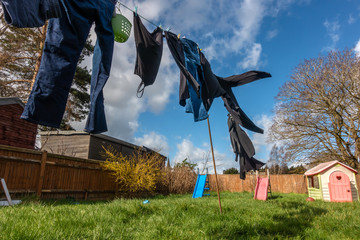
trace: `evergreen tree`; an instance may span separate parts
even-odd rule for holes
[[[4,20],[2,8],[0,8],[0,97],[19,97],[22,101],[26,102],[39,69],[46,32],[47,25],[40,28],[16,28],[6,24]],[[88,92],[91,78],[90,71],[85,67],[80,66],[86,56],[90,56],[93,52],[94,47],[89,37],[79,59],[71,89],[69,95],[63,120],[60,128],[66,130],[72,129],[70,122],[75,121],[80,121],[84,119],[88,113],[90,97]]]

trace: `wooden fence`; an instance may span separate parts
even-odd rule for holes
[[[107,172],[103,171],[99,164],[102,161],[83,159],[53,154],[37,151],[0,145],[0,177],[5,179],[8,188],[11,195],[23,194],[35,194],[44,199],[50,198],[53,199],[59,199],[69,197],[80,199],[110,199],[114,197],[116,193],[116,185]],[[0,194],[3,193],[0,186]]]
[[[101,161],[83,159],[53,154],[37,151],[0,145],[0,178],[4,178],[10,193],[12,196],[28,194],[35,194],[43,199],[63,199],[68,197],[93,200],[100,199],[113,199],[117,194],[117,186],[107,172],[101,169],[100,165]],[[307,193],[306,178],[302,175],[271,175],[270,178],[272,192],[293,193]],[[243,191],[253,192],[256,184],[256,175],[247,174],[245,180],[241,180],[238,175],[219,174],[218,177],[220,191],[242,192]],[[211,190],[215,192],[215,176],[210,174],[209,181]],[[360,186],[360,175],[357,175],[358,190]],[[0,185],[0,198],[4,195],[3,190]]]
[[[296,174],[283,174],[281,175],[270,175],[270,180],[271,188],[272,192],[289,193],[296,193],[303,194],[307,193],[307,187],[306,178],[304,175]],[[247,174],[245,180],[241,180],[238,174],[223,174],[218,176],[219,187],[220,191],[241,192],[245,191],[249,192],[253,192],[255,188],[256,184],[256,174]],[[209,175],[209,183],[212,189],[215,190],[216,183],[215,182],[215,175]],[[357,184],[357,188],[360,189],[360,177],[359,173],[356,177]],[[266,177],[264,174],[260,177]]]
[[[306,178],[302,175],[270,175],[270,180],[271,188],[272,192],[291,193],[307,193]],[[241,180],[238,174],[223,174],[218,176],[219,187],[220,191],[241,192],[245,191],[249,192],[253,192],[255,188],[256,184],[256,174],[247,174],[245,180]],[[216,185],[215,180],[215,176],[210,174],[209,181],[210,185],[214,189]],[[265,177],[264,175],[260,177]]]

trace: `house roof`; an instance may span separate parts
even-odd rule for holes
[[[308,170],[304,173],[304,175],[309,176],[315,175],[325,171],[329,169],[335,165],[338,164],[346,168],[355,173],[357,173],[358,172],[354,169],[340,162],[335,160],[336,161],[333,161],[322,163],[316,166],[315,167]]]
[[[24,104],[18,97],[0,97],[0,106],[3,105],[18,104],[24,108],[25,105]]]
[[[134,144],[115,138],[102,134],[92,134],[87,132],[81,131],[44,131],[39,133],[42,136],[61,136],[80,135],[88,135],[92,137],[99,138],[107,141],[110,142],[116,143],[133,148],[137,148],[141,147]],[[145,146],[141,146],[142,149],[147,152],[157,152]],[[165,159],[166,157],[162,155]]]
[[[99,138],[107,141],[120,144],[131,147],[139,147],[131,143],[115,138],[102,134],[93,134],[83,131],[72,131],[74,130],[66,131],[62,131],[58,130],[60,131],[46,131],[40,132],[40,135],[43,136],[66,136],[83,135],[87,135],[93,137]]]

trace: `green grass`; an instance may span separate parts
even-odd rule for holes
[[[126,200],[122,199],[106,202],[74,202],[68,201],[48,202],[28,202],[12,207],[0,207],[0,239],[338,239],[360,239],[360,203],[332,203],[319,201],[311,202],[306,201],[306,195],[300,194],[274,194],[273,198],[265,202],[254,200],[251,193],[221,193],[223,215],[219,214],[217,195],[213,192],[211,196],[193,200],[190,194],[184,195],[159,196],[151,199],[149,204],[143,204],[143,199]]]

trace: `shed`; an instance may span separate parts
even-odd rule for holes
[[[88,159],[101,160],[106,160],[100,155],[103,150],[103,145],[106,149],[108,146],[112,146],[117,152],[120,152],[124,155],[131,155],[138,149],[144,152],[156,152],[149,148],[142,146],[138,146],[134,144],[115,138],[102,134],[90,134],[86,132],[82,131],[49,131],[45,132],[40,132],[41,139],[42,149],[52,153],[69,156]],[[164,159],[164,165],[165,163],[166,157],[162,156]]]
[[[329,161],[331,162],[322,163],[313,168],[307,170],[304,174],[307,178],[308,193],[310,197],[321,200],[335,202],[345,202],[358,201],[359,198],[356,180],[356,170],[338,161]]]
[[[32,123],[24,120],[20,118],[24,108],[24,104],[19,98],[15,97],[0,97],[0,144],[5,145],[24,148],[33,149],[35,148],[36,137],[37,133],[37,124]]]

